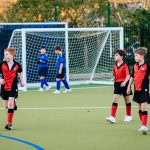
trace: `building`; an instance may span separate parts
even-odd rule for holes
[[[125,5],[131,7],[136,7],[134,8],[138,7],[142,7],[146,9],[150,8],[150,0],[110,0],[111,3],[115,5]]]

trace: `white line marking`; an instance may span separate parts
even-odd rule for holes
[[[35,108],[37,107],[29,108],[24,108],[26,107],[19,108],[17,109],[24,110],[66,110],[81,109],[109,109],[112,107],[106,106],[102,107],[104,106],[100,107],[90,107],[86,106],[88,107],[39,107]],[[117,108],[122,108],[120,109],[125,108],[127,108],[125,106],[121,106]],[[136,108],[139,106],[132,106],[132,108]],[[0,108],[0,110],[3,110],[5,108]]]
[[[81,89],[91,89],[104,88],[108,88],[112,87],[110,88],[114,87],[110,85],[111,86],[99,86],[87,87],[75,87],[71,89],[78,89],[76,90]]]
[[[72,87],[71,89],[75,90],[79,90],[82,89],[80,90],[92,89],[105,88],[110,88],[114,87],[111,85],[109,86],[97,86],[89,87],[91,86],[87,87],[89,86],[85,87]],[[37,90],[39,89],[28,89],[27,93],[28,92],[39,92],[39,93],[41,92]],[[43,92],[48,92],[55,91],[55,89],[51,89],[47,91],[45,91]],[[20,91],[18,92],[24,93],[24,91]],[[64,90],[64,88],[60,89],[63,90]],[[41,93],[43,93],[42,91]]]
[[[110,106],[98,106],[100,107],[96,106],[87,106],[83,107],[21,107],[17,109],[22,110],[66,110],[81,109],[109,109],[112,107]],[[120,106],[117,108],[122,109],[126,108],[126,106]],[[138,108],[138,106],[132,106],[132,108]],[[6,108],[0,108],[0,110],[4,110]],[[150,108],[150,106],[147,107]]]

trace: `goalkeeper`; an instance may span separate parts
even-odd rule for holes
[[[46,79],[48,72],[48,57],[46,53],[46,49],[45,48],[41,48],[43,49],[40,49],[40,52],[37,57],[38,67],[38,74],[40,78],[40,86],[39,91],[43,92],[41,91],[45,90],[43,89],[45,84],[46,86],[46,90],[49,90],[51,87],[48,83]]]

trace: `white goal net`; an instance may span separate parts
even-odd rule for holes
[[[56,59],[56,55],[53,50],[55,45],[60,45],[66,58],[66,66],[67,72],[66,76],[67,80],[69,80],[71,84],[84,84],[91,83],[112,84],[112,76],[114,60],[113,56],[113,52],[118,49],[123,49],[123,28],[64,28],[56,28],[50,29],[46,28],[40,29],[33,28],[31,29],[20,29],[14,30],[10,41],[8,47],[12,47],[16,49],[17,52],[16,59],[22,64],[27,87],[24,88],[38,86],[39,81],[37,65],[36,60],[37,55],[40,48],[45,47],[49,58],[48,65],[49,63],[48,79],[51,83],[55,82],[56,73],[55,64]]]

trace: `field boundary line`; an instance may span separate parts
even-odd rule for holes
[[[82,107],[83,106],[79,107],[21,107],[17,109],[22,110],[67,110],[82,109],[109,109],[112,107],[106,106],[102,106],[98,107],[94,106],[96,107],[92,106],[88,106]],[[125,106],[121,106],[119,107],[118,108],[122,109],[127,107]],[[139,106],[132,106],[132,108],[136,108]],[[4,110],[4,108],[0,108],[0,110]],[[148,106],[149,107],[150,109],[150,106]]]

